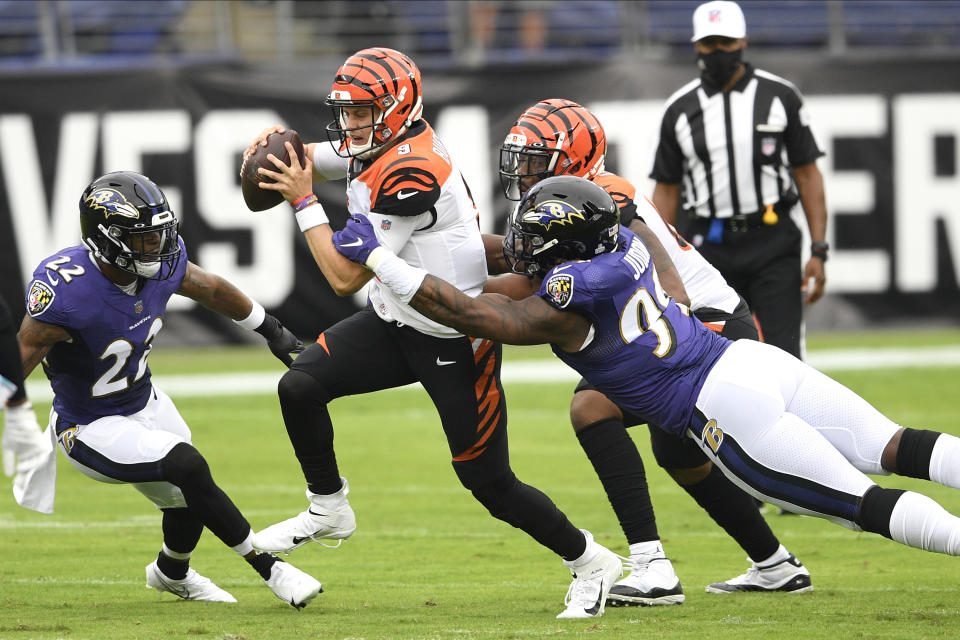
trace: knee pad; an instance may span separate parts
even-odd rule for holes
[[[897,473],[902,476],[930,480],[930,463],[934,446],[941,433],[933,431],[905,428],[901,436],[896,456]]]
[[[291,369],[284,373],[278,384],[278,392],[281,403],[298,403],[307,398],[311,402],[326,404],[332,399],[323,385],[308,373],[294,369]]]
[[[190,444],[183,442],[174,446],[161,461],[163,471],[166,478],[170,483],[182,489],[184,485],[196,481],[197,477],[210,476],[209,468],[204,458],[195,447]]]
[[[861,498],[858,506],[856,523],[862,530],[879,534],[891,539],[890,526],[891,515],[896,504],[905,491],[897,489],[888,489],[873,485]]]

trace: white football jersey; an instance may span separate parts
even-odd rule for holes
[[[709,307],[730,313],[740,304],[740,296],[725,280],[716,268],[707,262],[696,249],[679,235],[674,228],[663,220],[653,203],[644,196],[637,198],[636,189],[630,182],[615,174],[608,172],[601,172],[592,180],[609,192],[621,209],[632,204],[636,207],[636,214],[652,230],[666,250],[677,269],[691,302],[690,308],[694,311]]]
[[[351,214],[364,214],[370,219],[379,242],[410,264],[443,279],[470,296],[479,296],[487,277],[486,258],[478,223],[478,212],[465,181],[440,140],[429,125],[422,120],[413,125],[409,133],[402,141],[371,161],[349,160],[337,157],[333,150],[319,150],[327,145],[318,145],[314,153],[314,162],[318,172],[330,179],[348,177],[347,206]],[[382,319],[408,325],[426,334],[438,337],[454,337],[462,335],[452,329],[428,319],[401,301],[375,278],[370,283],[369,296],[374,309]]]

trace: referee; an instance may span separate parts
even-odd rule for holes
[[[826,211],[822,176],[814,161],[823,154],[812,134],[800,93],[792,83],[741,61],[747,42],[744,14],[735,2],[718,0],[699,5],[693,15],[693,41],[701,76],[682,87],[668,99],[659,132],[651,178],[655,179],[654,204],[669,222],[674,223],[681,198],[690,223],[684,234],[746,301],[755,314],[762,339],[802,359],[802,303],[814,304],[823,294],[828,246],[825,241]],[[812,241],[810,258],[801,272],[801,233],[789,214],[798,200],[803,206]]]

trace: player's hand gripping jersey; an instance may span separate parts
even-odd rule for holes
[[[689,424],[696,400],[705,378],[716,361],[731,343],[703,326],[687,309],[670,298],[660,285],[647,248],[637,236],[621,227],[618,250],[586,261],[567,262],[550,269],[538,294],[556,308],[581,314],[590,320],[593,326],[592,339],[577,353],[569,353],[553,347],[554,353],[617,404],[652,423],[671,427],[681,436]]]
[[[487,276],[485,254],[477,220],[478,213],[467,185],[442,143],[428,124],[422,120],[414,124],[399,142],[372,161],[341,158],[329,144],[317,144],[314,153],[314,165],[319,173],[329,179],[348,178],[347,205],[350,214],[362,213],[370,219],[380,244],[388,248],[412,266],[420,267],[444,279],[471,296],[479,295]],[[429,320],[397,298],[374,278],[369,289],[370,303],[381,318],[401,322],[429,335],[447,337],[460,335],[454,330]]]
[[[97,268],[87,246],[76,246],[65,249],[42,261],[33,274],[33,279],[27,287],[27,312],[36,320],[64,327],[72,337],[71,342],[58,342],[51,348],[42,364],[55,394],[53,408],[67,423],[86,424],[104,416],[133,414],[144,408],[151,394],[151,375],[147,362],[152,342],[163,326],[168,299],[180,288],[189,261],[183,241],[178,239],[181,256],[171,277],[165,280],[141,279],[141,288],[132,296],[106,278]]]
[[[645,196],[638,197],[634,185],[618,175],[604,171],[593,178],[593,182],[604,188],[613,198],[621,211],[621,224],[626,227],[634,218],[638,218],[650,228],[666,250],[677,269],[694,311],[704,308],[718,309],[731,314],[740,303],[740,296],[727,283],[718,271],[701,256],[699,252],[662,219],[655,207]]]

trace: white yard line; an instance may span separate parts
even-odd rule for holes
[[[813,351],[808,353],[808,362],[813,366],[826,372],[891,368],[960,366],[960,346],[931,346],[931,347]],[[173,397],[222,396],[265,394],[274,394],[282,371],[246,372],[207,374],[159,375],[154,377],[158,386]],[[502,380],[508,384],[571,382],[579,379],[579,375],[555,359],[531,360],[507,360],[502,366]],[[27,386],[29,396],[39,401],[49,401],[53,395],[46,381],[30,381]],[[418,388],[418,384],[403,388]]]

